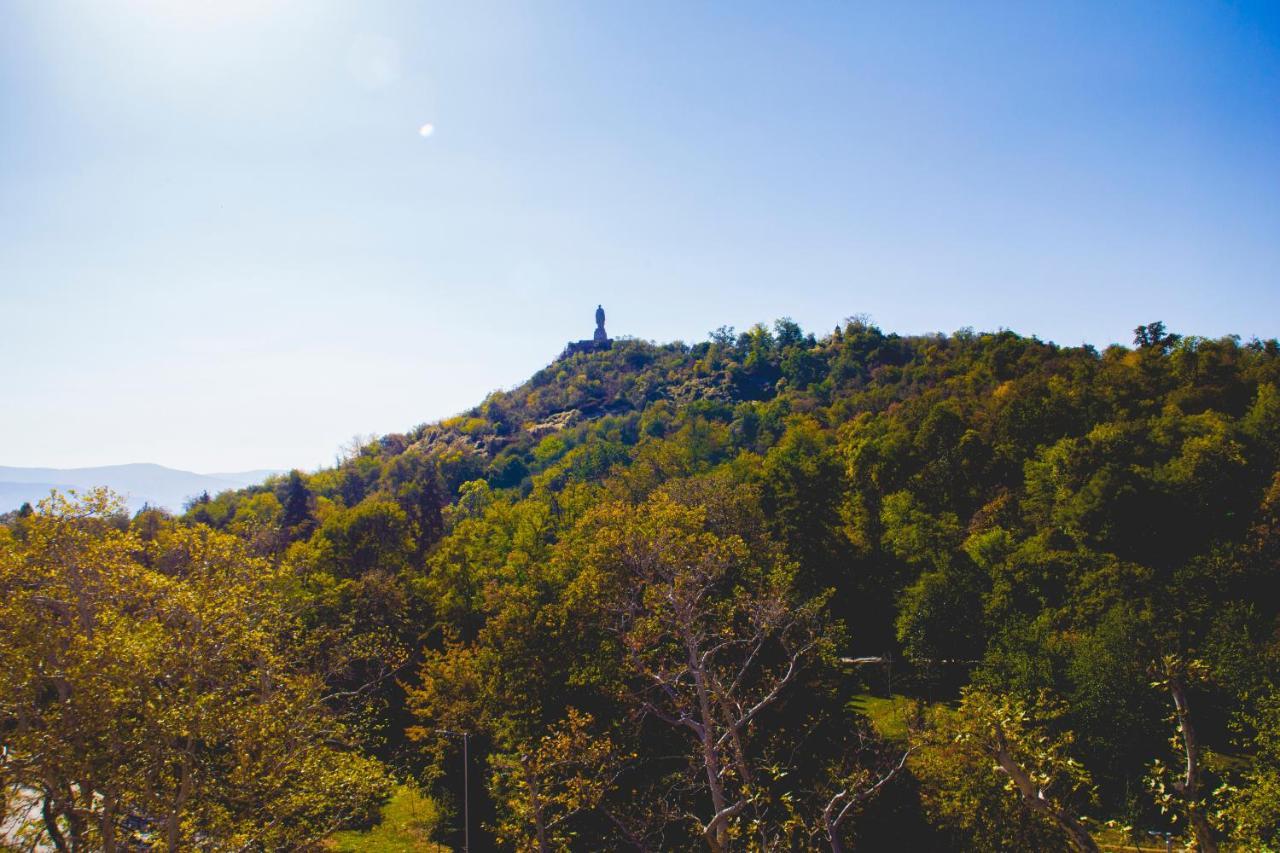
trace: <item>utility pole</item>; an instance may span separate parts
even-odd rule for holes
[[[471,853],[471,762],[467,760],[467,745],[471,738],[471,733],[463,730],[462,737],[462,853]]]
[[[462,738],[463,746],[464,806],[464,853],[469,853],[469,772],[469,732],[457,732],[438,728],[435,732]]]

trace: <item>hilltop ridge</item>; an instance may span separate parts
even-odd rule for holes
[[[832,333],[819,337],[786,318],[740,332],[723,326],[701,342],[660,344],[633,338],[608,339],[609,347],[567,352],[514,388],[490,392],[481,403],[459,414],[373,440],[333,468],[314,472],[319,483],[345,481],[347,494],[364,494],[376,487],[370,461],[412,453],[432,456],[451,494],[464,482],[483,478],[494,489],[531,489],[539,479],[573,466],[576,476],[600,476],[627,455],[619,450],[659,436],[688,413],[733,426],[739,437],[754,437],[761,448],[780,435],[788,418],[803,414],[826,421],[860,412],[876,412],[910,399],[954,395],[946,387],[959,372],[993,390],[1032,379],[1024,374],[1047,369],[1048,374],[1094,372],[1108,363],[1134,357],[1141,351],[1114,345],[1102,353],[1090,346],[1064,347],[1010,331],[915,335],[888,333],[857,316],[837,325]],[[1200,349],[1216,351],[1231,341],[1172,336],[1189,359]],[[579,447],[588,437],[606,438],[589,462]],[[1253,341],[1246,348],[1270,353],[1275,341]],[[1036,376],[1033,384],[1042,384],[1050,376]]]

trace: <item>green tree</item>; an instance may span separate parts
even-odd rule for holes
[[[283,485],[283,496],[281,502],[283,506],[283,515],[281,523],[286,532],[293,538],[304,538],[309,535],[314,524],[314,517],[312,507],[312,496],[300,471],[293,469]]]
[[[1079,816],[1079,808],[1093,797],[1089,773],[1070,755],[1071,733],[1051,730],[1051,723],[1062,716],[1062,708],[1042,695],[1034,703],[971,688],[965,690],[957,711],[940,710],[934,714],[933,742],[940,750],[952,750],[950,760],[958,762],[961,774],[991,774],[992,769],[1004,779],[1005,797],[1015,799],[1032,817],[1052,823],[1077,850],[1096,852],[1098,848]],[[967,785],[951,790],[936,790],[932,795],[943,813],[962,816],[977,814],[982,805],[974,800],[975,787]],[[1018,844],[1031,839],[1012,837],[1003,840]],[[1041,837],[1042,830],[1030,829],[1029,837]],[[1017,825],[1010,821],[1007,830]]]
[[[1134,329],[1134,345],[1144,349],[1153,349],[1166,354],[1182,337],[1167,331],[1163,322],[1156,321],[1148,324],[1140,325]]]
[[[1248,849],[1267,850],[1280,850],[1280,691],[1271,688],[1258,704],[1257,710],[1247,715],[1245,721],[1251,732],[1247,742],[1253,754],[1239,785],[1225,788],[1222,792],[1226,800],[1223,816],[1237,831],[1237,841]]]

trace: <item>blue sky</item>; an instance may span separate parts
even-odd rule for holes
[[[1186,334],[1280,335],[1280,6],[1236,3],[415,3],[270,0],[11,0],[0,5],[0,357],[5,365],[0,464],[65,466],[149,461],[202,471],[322,465],[351,434],[401,430],[472,406],[490,389],[518,384],[573,339],[590,335],[595,304],[605,303],[611,334],[694,342],[722,324],[740,328],[786,315],[817,331],[864,312],[889,331],[914,332],[1007,328],[1069,344],[1127,342],[1135,325],[1157,319]]]

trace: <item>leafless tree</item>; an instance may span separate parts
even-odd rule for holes
[[[641,715],[650,716],[687,733],[694,747],[693,760],[703,781],[698,786],[709,800],[709,812],[689,816],[712,851],[729,850],[736,822],[753,808],[761,794],[751,736],[761,717],[793,683],[821,640],[820,599],[797,605],[792,594],[787,566],[762,566],[753,561],[741,539],[671,530],[631,539],[620,556],[626,574],[625,591],[615,609],[615,628],[635,680],[632,697]]]
[[[844,750],[839,759],[826,775],[828,787],[816,794],[824,802],[811,836],[824,835],[833,853],[843,853],[844,847],[842,836],[846,822],[863,806],[875,797],[903,772],[913,747],[907,745],[889,744],[875,734],[867,724],[855,724],[854,741],[850,748]]]

